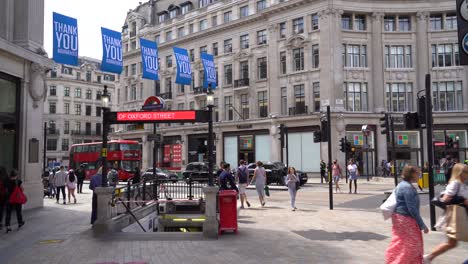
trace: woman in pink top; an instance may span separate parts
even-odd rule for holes
[[[334,160],[333,163],[332,167],[332,171],[333,181],[334,181],[336,186],[335,189],[335,191],[337,194],[339,189],[340,193],[342,192],[339,185],[339,180],[340,180],[342,176],[342,172],[341,168],[337,162],[337,160]]]

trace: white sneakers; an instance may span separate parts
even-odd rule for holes
[[[430,258],[428,257],[431,255],[428,254],[426,255],[424,255],[423,258],[423,263],[426,264],[430,264],[431,262]]]

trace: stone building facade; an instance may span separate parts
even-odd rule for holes
[[[313,143],[313,133],[319,129],[321,113],[328,104],[332,111],[332,155],[344,164],[344,154],[338,150],[339,138],[346,136],[353,146],[353,156],[357,159],[364,174],[375,174],[382,159],[386,160],[390,144],[386,144],[386,137],[380,133],[379,119],[384,111],[392,114],[396,119],[396,146],[398,167],[407,163],[420,164],[424,153],[419,131],[406,131],[400,122],[403,112],[416,111],[418,91],[424,89],[425,74],[430,73],[432,77],[435,128],[434,139],[440,143],[436,150],[436,160],[449,153],[462,160],[466,158],[468,102],[467,75],[463,66],[459,66],[456,24],[455,1],[415,1],[411,2],[379,1],[252,0],[232,1],[200,0],[196,1],[149,1],[128,12],[123,29],[124,57],[124,71],[120,82],[119,105],[121,110],[138,110],[145,98],[156,93],[165,98],[169,109],[202,109],[206,104],[206,94],[202,87],[202,66],[199,55],[203,52],[214,54],[218,75],[218,86],[215,91],[215,122],[216,161],[225,160],[235,165],[240,158],[253,162],[257,160],[279,160],[281,156],[278,125],[283,124],[289,128],[289,164],[305,171],[319,171],[319,160],[327,158],[327,144]],[[189,162],[206,158],[205,148],[207,128],[206,124],[162,125],[158,129],[165,138],[160,150],[160,165],[167,167],[183,167]],[[141,79],[140,37],[158,42],[160,63],[160,82]],[[175,60],[172,50],[174,46],[186,48],[192,58],[193,84],[185,87],[175,84]],[[147,141],[148,134],[152,133],[152,126],[137,127],[121,126],[114,137],[139,140],[143,146],[144,166],[150,166],[152,142]],[[171,164],[172,145],[182,144],[182,164]],[[458,149],[448,149],[444,136],[459,140]],[[361,131],[362,125],[369,125],[370,135],[366,138]]]
[[[69,149],[72,144],[89,143],[97,141],[102,141],[102,119],[101,96],[104,85],[108,85],[108,92],[111,97],[110,105],[112,109],[115,96],[115,82],[118,82],[118,75],[110,73],[105,73],[100,70],[100,61],[95,59],[84,57],[79,57],[79,66],[75,66],[56,64],[47,76],[48,92],[46,101],[44,105],[44,122],[47,122],[47,164],[52,167],[54,163],[69,166]]]
[[[52,61],[48,59],[43,47],[44,1],[40,0],[27,0],[17,1],[7,0],[0,2],[0,147],[0,165],[8,170],[17,169],[22,180],[24,189],[28,199],[25,208],[41,207],[43,203],[43,189],[41,181],[43,139],[42,120],[42,109],[47,90],[46,83],[46,73],[53,65]]]

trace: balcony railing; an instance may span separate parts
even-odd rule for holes
[[[158,96],[162,98],[167,100],[168,99],[173,99],[172,96],[172,92],[167,92],[165,93],[160,93]]]
[[[195,95],[200,94],[205,94],[207,92],[206,89],[202,86],[198,87],[195,87],[193,90],[193,91]]]
[[[82,130],[72,130],[71,133],[71,135],[75,135],[88,136],[97,136],[101,135],[101,132],[99,131]]]
[[[308,107],[305,105],[296,105],[296,107],[290,107],[289,110],[289,115],[298,115],[307,114],[308,112]]]
[[[52,128],[48,128],[47,130],[47,134],[50,135],[60,135],[60,130]]]
[[[240,87],[249,86],[249,78],[245,78],[243,79],[239,79],[234,81],[234,86],[235,88]]]

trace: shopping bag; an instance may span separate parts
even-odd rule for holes
[[[265,193],[265,195],[269,197],[270,196],[269,187],[268,185],[265,185],[264,189]]]
[[[458,241],[463,241],[468,242],[468,214],[466,208],[461,206],[455,205],[448,205],[446,210],[447,218],[448,216],[447,223],[446,232],[448,237],[455,239]]]
[[[396,207],[396,202],[397,204],[396,197],[396,189],[397,191],[396,187],[391,194],[387,199],[380,207],[384,220],[390,219]]]
[[[24,204],[27,202],[27,198],[19,186],[16,186],[10,196],[9,201],[10,204]]]

